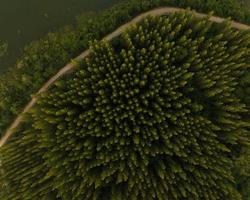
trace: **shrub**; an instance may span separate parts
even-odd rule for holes
[[[180,13],[162,17],[147,18],[137,25],[131,27],[122,36],[111,42],[104,41],[91,43],[92,54],[80,64],[76,72],[62,80],[58,81],[51,90],[41,95],[38,105],[27,117],[26,122],[15,137],[5,146],[1,150],[4,171],[2,175],[8,188],[1,193],[3,199],[32,199],[36,198],[53,199],[85,199],[107,200],[168,199],[216,199],[229,200],[242,199],[237,189],[233,173],[234,166],[246,167],[246,163],[234,160],[238,153],[245,155],[240,149],[247,147],[249,139],[249,106],[245,103],[244,96],[238,91],[241,87],[240,79],[248,79],[249,61],[250,33],[232,30],[227,24],[215,25],[205,19],[198,19],[189,14]]]

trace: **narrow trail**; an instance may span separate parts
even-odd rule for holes
[[[0,141],[0,147],[2,147],[13,134],[14,134],[15,130],[18,126],[23,120],[24,116],[23,114],[27,113],[36,103],[37,102],[38,94],[42,93],[48,90],[49,87],[59,78],[73,70],[77,64],[75,64],[79,61],[83,60],[85,58],[90,54],[90,50],[88,49],[81,54],[73,60],[77,62],[76,63],[75,62],[67,64],[67,65],[62,68],[52,77],[44,84],[36,94],[24,108],[23,110],[12,123]],[[178,12],[182,11],[186,11],[187,10],[181,8],[167,7],[160,7],[162,8],[157,8],[141,14],[136,17],[129,22],[123,25],[118,28],[113,32],[109,34],[105,37],[102,39],[109,41],[118,36],[122,33],[130,26],[137,23],[147,16],[151,15],[152,16],[160,16],[166,14]],[[250,29],[250,26],[232,21],[231,23],[231,27],[234,28],[242,30],[246,30]],[[216,23],[220,23],[224,21],[226,19],[220,17],[214,16],[210,16],[209,20]],[[194,12],[195,16],[202,18],[207,16],[207,14],[205,14]]]

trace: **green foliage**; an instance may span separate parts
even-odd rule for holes
[[[0,173],[0,199],[17,200],[24,200],[28,199],[32,200],[36,199],[47,200],[56,200],[56,194],[51,190],[51,186],[50,184],[51,178],[45,176],[48,172],[47,168],[44,164],[44,161],[42,157],[44,153],[39,147],[38,141],[39,137],[35,133],[34,129],[30,125],[26,125],[19,130],[21,134],[11,140],[9,144],[5,146],[1,150],[0,158],[3,162]],[[8,163],[8,168],[5,167],[6,163]]]
[[[249,154],[244,149],[249,148],[249,104],[245,102],[244,97],[238,90],[248,83],[248,72],[250,65],[250,33],[230,29],[227,23],[216,25],[205,19],[198,19],[186,12],[162,17],[148,17],[140,23],[129,28],[122,36],[111,42],[91,42],[91,55],[81,63],[76,72],[70,76],[57,82],[51,90],[42,94],[37,106],[27,117],[26,122],[11,141],[0,150],[0,156],[3,162],[2,178],[6,181],[7,189],[1,191],[0,196],[2,200],[25,199],[30,200],[34,198],[72,200],[131,200],[163,200],[167,199],[208,200],[230,200],[241,199],[241,195],[237,190],[247,193],[235,185],[235,177],[246,174],[249,166],[244,160]],[[235,167],[239,167],[243,170],[236,175]]]
[[[79,24],[74,29],[67,27],[55,33],[51,33],[42,39],[32,43],[25,48],[23,52],[23,56],[18,60],[16,66],[0,77],[0,135],[1,135],[17,114],[20,113],[32,94],[36,93],[43,83],[56,73],[56,71],[70,61],[74,57],[84,50],[88,48],[88,44],[89,40],[100,39],[108,33],[112,32],[116,28],[131,19],[138,14],[158,6],[166,6],[189,7],[198,11],[207,12],[214,10],[215,14],[225,17],[231,17],[236,20],[250,24],[250,13],[244,8],[241,7],[237,0],[208,0],[129,0],[117,5],[110,9],[96,16],[85,15],[78,20]]]
[[[234,173],[238,181],[237,188],[240,192],[244,198],[242,199],[246,200],[250,200],[250,164],[249,166],[250,160],[250,152],[249,148],[245,148],[247,149],[244,149],[242,155],[236,159],[236,164],[237,168],[235,168]]]
[[[246,200],[250,200],[250,152],[250,148],[248,147],[249,148],[244,148],[240,151],[244,151],[243,152],[240,156],[236,156],[236,166],[234,170],[234,173],[237,181],[237,185],[238,189],[243,196],[244,198],[242,199]],[[250,110],[250,70],[248,70],[248,72],[240,79],[240,83],[239,86],[236,91],[237,91],[237,95],[241,98],[243,103],[246,105],[248,110]],[[248,112],[247,114],[246,112],[244,117],[249,119],[250,117],[250,113]],[[248,138],[250,138],[249,135]]]
[[[0,58],[6,55],[8,47],[8,44],[7,43],[0,40]]]
[[[73,28],[67,27],[55,33],[51,33],[42,39],[32,43],[24,49],[22,56],[14,67],[6,73],[0,76],[0,136],[18,113],[20,113],[26,103],[30,100],[30,96],[38,91],[42,84],[52,76],[60,68],[70,61],[74,57],[84,50],[88,48],[90,40],[96,39],[100,39],[107,34],[111,32],[119,26],[128,21],[138,14],[153,8],[160,6],[164,6],[189,7],[201,12],[209,12],[213,10],[215,14],[224,17],[230,17],[237,21],[250,24],[250,12],[240,5],[237,0],[159,0],[129,0],[95,16],[87,16],[79,17],[77,26]],[[250,101],[249,94],[249,85],[244,84],[237,88],[237,93],[246,105],[248,110]],[[243,191],[250,183],[248,174],[239,175],[237,180],[241,193],[248,194]],[[250,159],[243,154],[241,158],[249,163]],[[12,155],[20,155],[17,148]],[[240,172],[241,165],[234,170]],[[202,99],[197,92],[196,97]],[[179,54],[185,56],[185,51]],[[209,108],[206,113],[210,113]],[[138,141],[137,136],[134,141]],[[30,169],[26,169],[28,174]],[[18,183],[13,184],[18,187]],[[52,199],[55,199],[52,193]],[[30,159],[30,163],[34,162]],[[246,73],[245,77],[249,76]],[[28,155],[25,156],[28,160]],[[207,84],[213,84],[212,82]],[[236,159],[239,157],[236,155]]]

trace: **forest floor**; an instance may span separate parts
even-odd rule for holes
[[[90,49],[86,50],[73,60],[74,61],[67,64],[67,65],[63,67],[52,77],[48,80],[32,98],[29,103],[25,106],[23,110],[16,118],[9,127],[3,137],[1,138],[0,143],[0,147],[2,147],[14,133],[16,129],[23,120],[24,118],[24,114],[28,112],[36,103],[40,94],[48,90],[49,87],[57,80],[64,75],[72,71],[77,65],[77,63],[87,57],[91,52]],[[109,41],[123,33],[128,27],[132,25],[137,23],[147,16],[151,15],[152,16],[161,16],[166,14],[178,12],[182,11],[186,11],[185,10],[180,8],[166,7],[162,7],[160,8],[154,9],[147,12],[141,14],[136,17],[129,22],[123,25],[118,28],[113,32],[109,34],[105,37],[102,39]],[[232,21],[231,23],[231,27],[242,30],[246,30],[250,29],[250,26]],[[225,19],[220,17],[212,16],[209,19],[209,20],[216,23],[220,23],[224,21]],[[206,17],[207,15],[205,14],[194,12],[195,15],[200,18]]]

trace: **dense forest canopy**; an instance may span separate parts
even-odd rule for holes
[[[78,199],[166,199],[237,199],[249,200],[250,192],[249,104],[250,100],[249,45],[249,33],[231,29],[228,22],[218,25],[213,24],[206,19],[200,20],[189,14],[179,14],[158,18],[148,18],[138,25],[130,28],[126,33],[110,42],[97,42],[103,37],[142,12],[161,6],[187,7],[206,13],[213,11],[215,15],[230,18],[250,25],[250,11],[237,0],[129,0],[97,15],[79,17],[77,26],[64,28],[28,45],[16,65],[6,73],[0,76],[0,134],[3,134],[8,126],[42,85],[62,67],[84,50],[88,49],[90,44],[93,52],[88,59],[80,63],[74,74],[68,75],[42,96],[38,104],[26,118],[15,134],[0,151],[0,200],[35,199],[51,200]],[[0,57],[6,52],[7,46],[3,41],[0,45]]]
[[[78,21],[77,26],[73,28],[69,26],[63,28],[54,33],[50,33],[43,38],[28,45],[23,51],[23,56],[18,60],[16,65],[7,72],[0,76],[0,135],[2,135],[6,129],[14,119],[16,115],[20,113],[27,102],[29,101],[32,94],[36,93],[43,84],[63,66],[69,62],[70,60],[78,55],[89,46],[89,41],[95,39],[100,39],[121,25],[140,13],[156,7],[165,6],[172,6],[184,8],[188,7],[195,10],[206,13],[214,11],[215,15],[223,17],[230,17],[235,20],[243,23],[250,24],[250,11],[237,0],[152,0],[127,0],[122,3],[115,6],[102,13],[91,16],[85,15],[78,17]]]
[[[42,95],[37,106],[26,116],[26,120],[9,143],[0,150],[3,168],[1,175],[5,189],[0,194],[2,198],[7,200],[20,199],[75,199],[118,200],[139,199],[143,200],[188,199],[212,199],[231,200],[240,199],[247,193],[234,183],[240,174],[236,170],[240,165],[242,170],[248,168],[248,163],[242,162],[241,157],[246,158],[249,141],[249,95],[249,91],[250,33],[231,29],[229,23],[214,24],[207,19],[198,19],[190,13],[182,13],[161,17],[148,17],[137,25],[131,27],[119,37],[111,41],[95,41],[91,43],[92,54],[80,63],[76,72],[56,82],[53,88]]]

